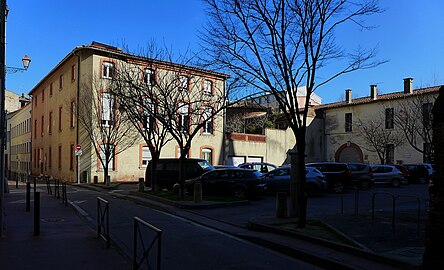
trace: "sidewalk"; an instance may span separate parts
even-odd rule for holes
[[[131,263],[112,246],[107,250],[105,242],[97,238],[96,232],[79,218],[72,207],[63,205],[61,200],[46,193],[46,186],[37,186],[37,190],[40,194],[41,205],[40,212],[40,236],[34,236],[34,210],[33,191],[31,191],[31,210],[26,213],[26,187],[22,184],[17,190],[14,183],[10,181],[10,193],[5,195],[5,222],[4,237],[0,239],[0,264],[2,270],[17,269],[23,270],[30,269],[43,269],[47,270],[54,269],[76,270],[97,269],[131,269]]]

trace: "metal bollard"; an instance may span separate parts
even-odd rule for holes
[[[26,184],[26,211],[29,212],[30,210],[30,197],[31,185],[28,181]]]
[[[279,218],[286,218],[287,216],[287,194],[284,192],[278,192],[276,195],[276,217]]]
[[[198,182],[196,182],[194,186],[194,202],[198,203],[201,202],[202,202],[202,183]]]
[[[39,236],[40,234],[40,192],[35,192],[34,195],[34,236]]]
[[[144,178],[139,178],[139,182],[138,189],[139,192],[143,192],[144,190]]]

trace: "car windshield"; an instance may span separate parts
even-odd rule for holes
[[[215,168],[211,166],[206,160],[201,160],[203,161],[198,161],[199,166],[203,169],[206,170],[211,170]]]

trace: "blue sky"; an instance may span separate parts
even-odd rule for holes
[[[27,54],[32,60],[30,68],[26,73],[8,74],[6,80],[7,89],[17,93],[27,93],[68,53],[76,46],[90,43],[96,41],[116,45],[127,44],[132,51],[145,47],[152,39],[160,44],[165,44],[177,52],[197,49],[199,40],[197,36],[198,32],[206,22],[203,3],[199,0],[129,0],[123,1],[107,0],[65,0],[61,1],[49,0],[7,0],[10,11],[7,20],[7,66],[20,67],[22,55]],[[444,69],[442,64],[444,59],[444,1],[440,0],[419,1],[415,0],[382,0],[381,5],[386,12],[368,18],[368,24],[378,27],[372,30],[363,32],[353,27],[337,32],[337,41],[347,48],[378,46],[378,58],[390,61],[373,69],[360,71],[343,76],[324,86],[317,91],[325,103],[337,101],[344,96],[345,89],[353,89],[353,97],[369,96],[369,84],[377,84],[381,93],[388,93],[402,90],[402,78],[413,77],[415,88],[444,84]]]

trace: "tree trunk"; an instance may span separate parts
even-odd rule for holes
[[[186,156],[189,150],[189,147],[185,147],[184,149],[181,149],[181,154],[179,160],[179,178],[180,192],[179,196],[182,201],[185,197],[185,188],[186,168]]]
[[[151,187],[153,192],[159,191],[158,190],[157,179],[157,175],[156,170],[160,155],[161,154],[156,151],[152,151],[151,153],[152,157],[151,162],[151,171],[149,176],[151,180]],[[146,168],[145,175],[145,179],[149,178],[148,177],[148,165]]]
[[[442,263],[442,256],[444,253],[444,247],[443,243],[444,235],[444,87],[441,87],[440,92],[433,109],[433,141],[432,146],[434,150],[433,161],[435,172],[433,176],[433,184],[429,188],[430,203],[429,206],[429,217],[427,226],[426,237],[425,252],[423,258],[423,269],[433,269]]]
[[[306,223],[307,203],[306,185],[305,162],[305,129],[300,127],[297,142],[298,155],[297,186],[297,198],[298,220],[298,228],[304,228]]]

